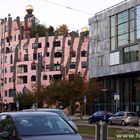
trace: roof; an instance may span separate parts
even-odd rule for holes
[[[30,109],[26,109],[22,111],[51,111],[49,112],[54,111],[63,111],[63,110],[51,108],[34,108]]]
[[[38,116],[39,115],[40,116],[45,115],[50,116],[54,115],[52,116],[59,116],[55,113],[49,112],[22,112],[18,111],[20,112],[6,112],[0,113],[0,115],[5,114],[5,115],[9,115],[13,117],[17,117],[26,116]]]

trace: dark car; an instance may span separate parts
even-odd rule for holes
[[[111,112],[103,111],[98,111],[93,114],[89,116],[88,121],[90,124],[93,123],[95,123],[99,121],[103,121],[108,122],[108,120],[113,114]]]
[[[51,108],[34,108],[30,109],[22,110],[28,112],[30,111],[44,112],[52,112],[57,114],[65,120],[77,131],[78,131],[78,129],[75,123],[67,116],[63,110]]]
[[[54,113],[46,112],[8,112],[6,113],[1,113],[0,116],[0,140],[57,140],[82,140],[82,138],[67,122],[58,115]]]

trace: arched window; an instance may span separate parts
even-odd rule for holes
[[[36,81],[36,76],[34,75],[31,76],[31,81]]]

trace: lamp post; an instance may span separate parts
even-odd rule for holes
[[[87,96],[85,95],[83,99],[84,101],[84,115],[86,115],[86,106],[87,100]]]
[[[120,95],[117,93],[114,94],[114,99],[116,102],[116,113],[118,111],[119,103]]]

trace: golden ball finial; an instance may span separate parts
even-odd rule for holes
[[[34,11],[32,10],[34,10],[32,5],[27,5],[26,7],[26,11],[29,13]]]
[[[89,28],[87,27],[83,27],[82,30],[84,32],[89,31]]]

